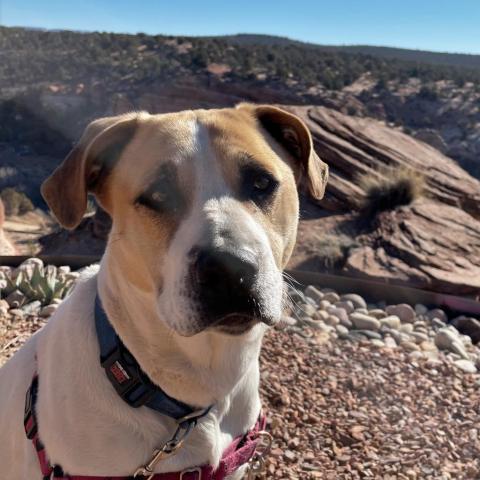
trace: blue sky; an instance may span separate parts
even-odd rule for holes
[[[169,0],[82,0],[76,3],[65,0],[0,0],[0,21],[2,25],[29,26],[57,29],[93,30],[136,33],[141,32],[155,34],[208,35],[242,33],[268,33],[323,44],[359,44],[382,45],[429,50],[474,53],[480,54],[480,0],[287,0],[235,0]]]

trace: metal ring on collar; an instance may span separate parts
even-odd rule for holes
[[[185,475],[189,473],[197,473],[199,477],[194,480],[201,480],[202,475],[202,471],[200,467],[196,467],[194,468],[188,468],[184,470],[180,473],[179,480],[183,480],[184,476]]]

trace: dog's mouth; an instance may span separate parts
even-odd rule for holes
[[[249,331],[258,323],[264,323],[269,326],[275,324],[274,320],[263,316],[255,316],[242,313],[231,313],[222,317],[210,324],[209,329],[211,329],[232,335],[240,335]]]

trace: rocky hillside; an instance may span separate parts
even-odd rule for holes
[[[329,270],[372,279],[386,280],[441,292],[476,295],[480,292],[480,183],[452,160],[430,146],[375,120],[354,118],[324,107],[289,106],[285,107],[303,119],[312,133],[316,151],[330,166],[330,179],[324,200],[319,204],[314,204],[304,197],[298,242],[290,267],[311,270]],[[372,221],[358,208],[365,193],[360,184],[359,177],[382,177],[390,172],[408,169],[425,181],[423,195],[411,204],[380,213]],[[56,232],[43,240],[43,253],[101,253],[106,231],[96,217],[85,220],[76,233]],[[140,99],[147,109],[154,112],[178,110],[199,106],[217,107],[234,104],[238,97],[213,94],[199,90],[171,90],[164,96],[150,95]],[[117,109],[127,108],[119,103]]]
[[[227,39],[202,39],[63,32],[47,32],[2,28],[0,36],[5,60],[0,68],[0,191],[9,186],[25,191],[37,207],[43,205],[38,191],[42,179],[59,163],[88,121],[97,117],[138,108],[158,113],[194,108],[227,107],[244,100],[284,105],[303,118],[312,132],[318,153],[329,163],[332,173],[325,200],[317,206],[304,199],[298,246],[290,266],[308,269],[324,269],[402,283],[439,291],[475,295],[480,292],[480,184],[465,168],[475,174],[480,153],[480,71],[445,65],[416,64],[366,55],[332,51],[328,52],[303,44],[237,44]],[[422,198],[367,219],[359,206],[366,194],[358,178],[383,178],[385,171],[408,169],[425,182]],[[107,229],[104,219],[86,219],[76,233],[56,232],[42,240],[43,253],[101,253]]]
[[[49,155],[61,153],[76,136],[88,118],[109,108],[117,95],[125,96],[137,107],[138,98],[150,93],[160,95],[172,87],[207,89],[210,93],[235,95],[248,100],[273,101],[286,104],[324,105],[350,115],[373,117],[399,127],[432,145],[456,160],[474,175],[479,175],[480,136],[480,72],[478,56],[465,56],[361,47],[340,48],[319,46],[261,36],[204,38],[176,37],[32,30],[17,28],[0,28],[0,50],[3,54],[0,69],[0,141],[11,146],[22,156],[33,154]]]

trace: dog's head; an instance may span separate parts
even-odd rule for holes
[[[85,213],[88,193],[92,193],[112,218],[112,229],[107,248],[129,282],[153,295],[160,319],[180,335],[190,336],[209,328],[232,334],[246,333],[258,320],[271,325],[280,318],[284,291],[282,272],[294,247],[298,218],[298,186],[303,185],[316,199],[323,196],[328,170],[314,152],[309,131],[299,118],[276,107],[242,104],[233,109],[190,111],[160,115],[137,113],[101,119],[90,123],[78,144],[42,186],[42,193],[59,222],[67,228],[76,228]]]

